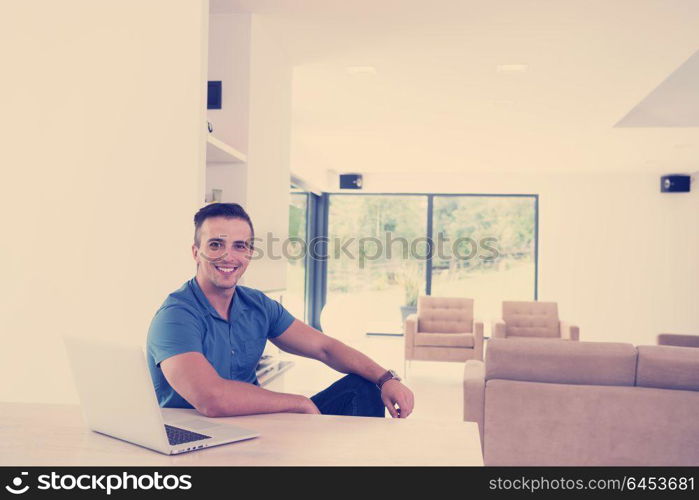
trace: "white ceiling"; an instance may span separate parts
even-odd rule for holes
[[[292,166],[342,172],[478,172],[619,171],[678,172],[699,170],[699,140],[696,71],[677,71],[667,97],[651,102],[664,121],[641,124],[620,122],[699,49],[699,0],[676,0],[392,0],[211,0],[212,12],[243,11],[258,13],[274,23],[294,67]],[[525,73],[504,73],[496,71],[498,65],[528,65]],[[373,66],[377,74],[347,74],[349,66]],[[672,116],[682,112],[684,116],[670,127]],[[679,88],[687,90],[679,100],[673,91]],[[672,109],[661,109],[669,101]],[[692,100],[685,108],[682,99]]]
[[[693,55],[625,116],[616,126],[620,127],[699,127],[699,50]]]

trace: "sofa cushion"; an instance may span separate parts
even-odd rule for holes
[[[415,346],[422,346],[447,347],[457,347],[470,348],[474,347],[474,336],[471,334],[445,333],[417,333],[415,336]]]
[[[551,339],[496,339],[489,339],[486,352],[486,380],[497,379],[570,384],[634,386],[638,353],[632,344],[601,342],[573,342]]]
[[[699,391],[699,349],[689,347],[667,346],[638,346],[638,362],[636,386],[690,390]]]

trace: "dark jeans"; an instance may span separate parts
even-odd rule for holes
[[[380,391],[375,384],[355,374],[349,374],[310,398],[323,415],[338,415],[380,417],[385,417],[385,407],[381,399]]]

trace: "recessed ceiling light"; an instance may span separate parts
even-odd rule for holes
[[[349,66],[345,68],[348,75],[376,75],[377,73],[375,66]]]
[[[499,73],[525,73],[528,69],[528,65],[524,64],[506,64],[502,65],[497,65],[495,70]]]

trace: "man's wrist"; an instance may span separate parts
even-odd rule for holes
[[[376,383],[377,387],[381,390],[386,382],[393,380],[400,381],[401,379],[393,369],[389,369],[378,379]]]
[[[380,388],[381,392],[382,391],[387,387],[390,386],[394,383],[398,383],[399,384],[401,383],[401,379],[399,378],[392,378],[384,382]]]

